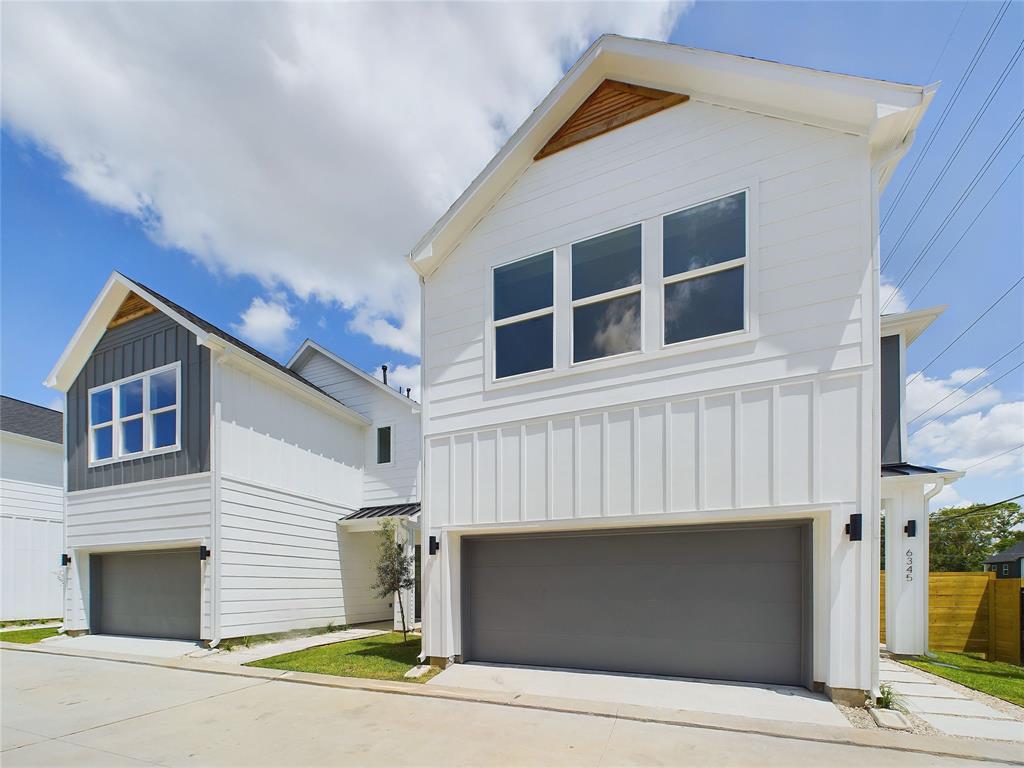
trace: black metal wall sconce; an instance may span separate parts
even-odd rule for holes
[[[862,513],[855,513],[850,515],[850,521],[846,524],[845,529],[846,532],[849,536],[851,541],[862,541]]]
[[[909,520],[904,527],[905,534],[909,537],[916,537],[916,520]]]
[[[205,561],[211,557],[211,551],[205,546],[200,546],[199,551],[199,558],[201,561]]]
[[[429,536],[429,547],[428,549],[429,555],[433,555],[437,554],[440,549],[440,542],[438,538],[434,536]]]
[[[61,566],[64,567],[69,566],[71,562],[71,556],[65,553],[61,555]]]

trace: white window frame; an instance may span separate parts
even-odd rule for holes
[[[569,365],[570,369],[642,354],[645,348],[645,327],[646,293],[644,289],[646,280],[646,221],[637,221],[580,239],[573,241],[569,246],[569,272],[570,298],[568,323],[569,329]],[[640,262],[641,268],[639,280],[636,284],[579,299],[571,299],[572,271],[572,247],[576,244],[581,243],[631,228],[640,226]],[[634,294],[640,294],[640,341],[638,349],[615,354],[578,361],[574,359],[575,341],[574,317],[576,308]]]
[[[491,266],[489,274],[489,303],[490,309],[488,314],[489,326],[488,335],[491,351],[491,381],[503,383],[554,371],[556,362],[556,338],[555,317],[552,318],[552,364],[548,367],[502,377],[497,376],[497,328],[550,315],[554,316],[558,296],[556,276],[556,250],[552,248],[539,251],[533,254]],[[551,253],[552,271],[552,302],[550,306],[498,320],[494,318],[494,286],[495,272],[499,269],[543,255]]]
[[[1009,574],[1009,564],[1004,562],[1001,566],[1001,575],[1006,576],[1010,575]]]
[[[660,295],[661,310],[660,328],[661,349],[674,349],[684,346],[749,334],[751,326],[750,287],[750,253],[751,249],[750,226],[751,190],[744,186],[727,193],[721,194],[664,214],[660,217],[662,222],[662,253],[659,267],[661,276]],[[664,219],[677,213],[699,207],[740,193],[744,193],[744,257],[668,276],[664,276]],[[743,267],[743,327],[732,331],[673,342],[666,341],[667,315],[665,304],[665,290],[669,285],[725,271],[737,267]]]
[[[373,432],[372,454],[374,458],[374,466],[379,467],[393,466],[395,463],[396,427],[394,422],[382,422],[374,425]],[[378,462],[379,455],[379,430],[386,428],[390,428],[390,443],[389,452],[390,460],[387,462]]]
[[[90,388],[87,393],[87,428],[89,467],[100,466],[178,451],[181,447],[182,400],[181,377],[181,361],[172,363]],[[149,405],[151,377],[174,369],[176,392],[175,404],[152,410]],[[151,447],[152,435],[151,422],[154,415],[176,410],[175,431],[175,440],[172,445],[155,448]],[[122,385],[142,379],[143,408],[141,414],[128,416],[122,419],[120,415],[120,394],[119,389]],[[143,450],[131,453],[122,453],[121,423],[141,418],[143,426],[142,442]],[[94,426],[91,422],[92,398],[94,394],[106,390],[111,390],[111,420]],[[99,459],[95,458],[94,430],[108,426],[112,427],[112,457]]]

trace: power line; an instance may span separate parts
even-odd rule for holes
[[[937,273],[950,257],[984,212],[992,201],[1005,185],[1024,159],[1024,154],[1017,161],[974,217],[970,223],[958,239],[909,301],[907,306],[912,306],[917,299]]]
[[[996,82],[990,90],[982,104],[976,112],[967,128],[961,136],[953,150],[945,160],[939,172],[929,187],[911,218],[906,224],[891,249],[887,261],[891,260],[944,178],[990,105],[1004,82],[1024,51],[1024,41],[1022,41],[1005,67]]]
[[[1022,346],[1024,346],[1024,341],[1022,341],[995,361],[980,371],[970,379],[959,386],[912,419],[908,421],[908,425],[919,419],[957,392],[963,389]]]
[[[1024,498],[1024,493],[1022,493],[1001,501],[976,509],[969,509],[965,512],[954,515],[944,516],[938,517],[934,515],[930,515],[930,525],[933,526],[940,523],[944,523],[985,512],[1022,498]]]
[[[993,309],[1012,291],[1024,280],[1024,274],[997,299],[969,325],[951,342],[919,371],[907,383],[908,386],[919,377],[947,351]]]
[[[957,18],[947,37],[942,49],[933,66],[925,82],[930,82],[939,64],[943,58],[950,42],[954,34],[958,28],[968,4],[967,0],[964,0],[960,13]]]
[[[932,423],[940,419],[951,411],[969,401],[979,394],[1000,381],[1008,375],[1024,365],[1024,360],[1012,368],[1005,372],[1000,376],[974,392],[963,400],[956,404],[937,416],[931,419],[908,435],[908,437],[918,433]]]
[[[903,286],[923,260],[925,256],[958,212],[971,193],[1013,135],[1024,121],[1024,109],[1022,109],[974,177],[971,182],[954,204],[939,226],[929,239],[920,253],[900,280],[896,286],[897,290]],[[883,311],[897,294],[895,290],[883,307]],[[885,263],[881,266],[884,270]]]
[[[949,114],[990,41],[994,32],[1010,5],[1011,0],[1005,0],[996,15],[982,40],[979,44],[964,74],[958,83],[949,101],[946,105],[921,152],[916,158],[907,176],[882,219],[881,228],[885,227],[928,152]]]
[[[1003,456],[1014,451],[1024,448],[1024,443],[1023,443],[1014,447],[975,463],[965,468],[963,471],[966,472],[976,467]]]

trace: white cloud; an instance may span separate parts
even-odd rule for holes
[[[930,503],[930,510],[933,511],[939,509],[954,507],[966,507],[976,503],[970,500],[965,499],[960,495],[954,486],[950,485],[945,485],[940,492],[933,497]]]
[[[269,299],[254,297],[248,308],[240,314],[241,323],[232,324],[233,330],[246,340],[257,346],[278,354],[289,349],[291,345],[290,332],[298,325],[298,321],[292,316],[282,297],[279,295]]]
[[[49,401],[46,407],[52,410],[59,411],[63,412],[64,408],[64,397],[55,397]]]
[[[949,420],[939,420],[922,428],[910,437],[910,455],[924,457],[931,463],[952,469],[970,469],[970,476],[1024,474],[1024,455],[1019,451],[1004,453],[1021,444],[1024,433],[1024,400],[996,404],[986,412],[978,410]]]
[[[895,314],[906,312],[908,308],[908,304],[903,293],[883,275],[880,279],[880,306],[882,314]]]
[[[605,31],[664,39],[685,6],[676,3],[591,3],[427,4],[298,3],[294,4],[6,4],[3,15],[3,120],[16,134],[28,137],[66,163],[66,179],[96,201],[137,218],[156,242],[187,251],[215,272],[255,275],[270,291],[284,286],[302,300],[314,298],[356,311],[352,329],[396,350],[418,352],[418,284],[402,257],[548,91],[590,40]]]
[[[411,388],[411,398],[419,400],[419,394],[421,365],[417,364],[409,366],[392,364],[388,361],[388,382],[389,386],[400,388],[403,394],[407,387]],[[382,370],[378,367],[374,373],[377,380],[382,380]]]
[[[989,375],[976,367],[955,370],[945,379],[929,377],[918,372],[910,374],[907,379],[906,398],[906,412],[908,421],[918,420],[908,426],[912,430],[919,427],[948,410],[951,417],[970,411],[977,411],[997,403],[1003,398],[1002,393],[993,386],[979,392]],[[956,391],[963,385],[963,390]]]

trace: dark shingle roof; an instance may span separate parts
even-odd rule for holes
[[[312,383],[293,370],[282,364],[248,344],[162,295],[144,284],[129,277],[131,281],[176,312],[207,332],[217,336],[259,359],[263,362],[284,373],[308,387],[337,402],[342,403],[338,399]]]
[[[61,412],[5,396],[0,396],[0,430],[35,438],[59,444],[63,443],[63,416]]]
[[[906,463],[895,463],[881,465],[881,477],[893,477],[944,473],[952,470],[936,467],[921,465],[914,465]]]
[[[346,516],[344,520],[364,519],[388,517],[407,517],[420,513],[420,502],[403,504],[368,507],[362,508]]]
[[[1024,557],[1024,539],[1010,547],[992,556],[984,561],[986,564],[1006,562],[1011,562],[1020,558]]]

